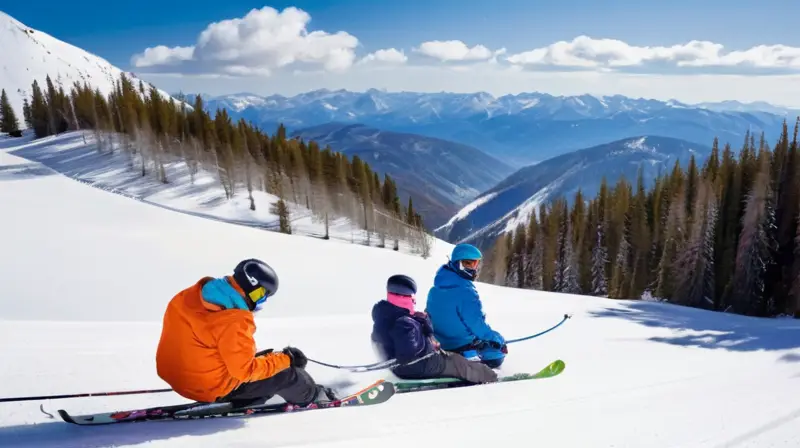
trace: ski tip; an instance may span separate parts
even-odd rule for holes
[[[66,410],[62,409],[58,409],[57,412],[64,422],[76,424],[78,423],[68,414]]]

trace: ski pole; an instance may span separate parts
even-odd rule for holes
[[[356,372],[366,372],[387,369],[392,369],[396,367],[411,365],[433,356],[433,355],[438,352],[434,351],[421,357],[405,363],[400,363],[395,358],[373,364],[357,366],[340,366],[332,364],[329,364],[313,360],[308,357],[308,361],[329,367]]]
[[[328,367],[344,370],[348,370],[352,372],[365,372],[386,369],[391,369],[402,365],[395,360],[397,359],[391,359],[384,361],[371,364],[361,365],[346,366],[326,363],[309,358],[307,358],[309,362],[311,362]],[[554,326],[548,329],[533,335],[507,341],[506,344],[524,341],[538,337],[548,332],[553,330],[563,324],[568,319],[572,316],[568,314],[564,314],[564,316],[560,322]],[[430,354],[405,364],[406,366],[420,361],[432,355]]]
[[[519,342],[535,338],[540,336],[548,332],[553,330],[563,324],[567,319],[571,318],[571,315],[565,313],[563,319],[559,323],[552,327],[539,333],[529,336],[511,340],[507,341],[506,340],[506,344],[510,344],[512,343]]]
[[[306,359],[311,362],[328,367],[339,369],[361,371],[360,369],[376,368],[380,368],[384,365],[388,365],[396,361],[393,359],[378,362],[370,364],[360,365],[345,366],[341,365],[331,364],[309,358]]]
[[[0,398],[0,402],[10,402],[25,401],[44,400],[85,397],[104,396],[126,395],[169,392],[174,390],[170,388],[166,389],[139,390],[127,391],[102,392],[94,393],[71,394],[63,395],[37,396],[20,397]]]

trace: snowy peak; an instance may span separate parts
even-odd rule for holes
[[[537,92],[524,92],[496,97],[486,92],[457,93],[447,92],[391,92],[372,88],[362,92],[343,90],[318,89],[293,96],[248,97],[248,107],[227,107],[235,119],[243,118],[267,129],[274,129],[279,122],[292,131],[330,123],[361,124],[389,131],[412,133],[451,141],[475,147],[508,164],[521,167],[576,150],[636,136],[649,135],[666,135],[708,146],[715,137],[724,142],[741,142],[746,131],[774,135],[780,132],[788,113],[715,110],[688,104],[672,99],[665,101],[616,95],[590,95],[560,96]],[[235,94],[209,98],[206,104],[211,112],[239,100]]]
[[[561,120],[580,118],[601,118],[624,112],[634,112],[647,113],[662,109],[690,107],[673,100],[666,102],[643,99],[633,99],[619,95],[598,97],[593,95],[557,96],[536,92],[513,94],[496,97],[486,92],[464,93],[452,93],[388,92],[376,89],[370,89],[364,92],[354,92],[343,90],[318,89],[289,97],[261,97],[249,94],[234,94],[208,98],[209,102],[227,106],[235,112],[250,107],[262,114],[283,114],[286,121],[300,120],[302,126],[311,126],[324,123],[314,121],[314,115],[308,116],[309,111],[320,108],[338,112],[330,116],[331,121],[348,120],[356,121],[360,118],[376,115],[391,116],[396,120],[415,122],[422,120],[442,120],[448,118],[492,117],[500,115],[525,114]],[[274,121],[280,121],[280,117],[275,117]]]
[[[123,71],[102,58],[75,46],[62,41],[44,32],[29,27],[0,10],[0,46],[2,53],[0,60],[0,87],[5,90],[20,122],[20,126],[24,128],[23,113],[23,100],[31,97],[31,86],[35,79],[43,89],[48,75],[56,86],[62,86],[67,93],[74,83],[86,83],[107,95],[113,90],[116,80],[120,78]],[[138,85],[139,80],[132,73],[124,73]],[[165,97],[170,97],[166,92],[158,91]]]

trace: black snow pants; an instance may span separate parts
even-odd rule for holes
[[[446,357],[445,367],[442,373],[442,377],[455,377],[473,383],[485,383],[496,382],[498,378],[497,373],[491,368],[485,364],[479,361],[472,361],[468,360],[458,353],[447,352]]]
[[[241,384],[227,395],[218,399],[217,402],[230,402],[236,407],[263,404],[275,395],[279,396],[289,403],[300,405],[307,405],[316,399],[320,389],[311,376],[302,368],[290,367],[275,375],[265,379]]]
[[[486,365],[479,361],[469,361],[458,353],[438,351],[431,356],[415,363],[393,369],[393,373],[401,379],[424,379],[447,378],[458,378],[473,383],[487,383],[497,381],[497,373]]]

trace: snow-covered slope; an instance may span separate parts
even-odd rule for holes
[[[251,210],[249,197],[243,185],[238,186],[232,198],[228,200],[218,177],[201,168],[193,177],[185,161],[165,162],[166,184],[158,181],[152,168],[148,168],[148,174],[142,177],[138,159],[132,163],[128,152],[121,151],[118,139],[114,145],[114,153],[107,150],[98,151],[92,131],[71,132],[32,141],[30,134],[22,139],[8,139],[3,144],[6,151],[43,164],[61,173],[87,184],[153,205],[180,212],[226,222],[275,231],[279,230],[279,218],[272,210],[272,205],[278,201],[278,197],[259,190],[252,192],[256,210]],[[328,232],[330,238],[359,244],[376,245],[381,241],[374,233],[370,239],[359,223],[353,223],[347,217],[330,219]],[[325,236],[324,223],[315,218],[310,210],[303,205],[288,202],[292,234],[319,237]],[[399,241],[399,251],[406,253],[420,253],[419,248],[411,245],[406,241]],[[435,239],[434,244],[452,247],[449,243]]]
[[[58,39],[44,32],[25,25],[2,11],[0,11],[0,88],[4,88],[20,122],[20,127],[25,127],[23,116],[23,99],[27,98],[30,102],[32,82],[37,80],[41,89],[46,89],[45,81],[48,74],[57,88],[60,82],[68,94],[74,82],[86,82],[106,95],[112,91],[115,83],[123,72],[102,58]],[[130,73],[124,73],[138,85],[139,80]],[[165,98],[170,96],[165,92],[158,90]]]
[[[533,333],[558,321],[564,312],[574,317],[558,329],[538,339],[512,345],[503,373],[535,370],[556,357],[566,360],[567,370],[555,379],[401,395],[380,406],[248,418],[142,423],[79,429],[41,414],[38,402],[0,403],[0,445],[18,447],[271,447],[276,446],[383,447],[433,446],[442,447],[685,447],[794,447],[800,443],[800,406],[792,397],[800,365],[800,325],[792,320],[753,319],[656,303],[620,301],[507,289],[478,283],[488,320],[509,338]],[[257,317],[259,348],[298,345],[312,358],[337,363],[366,363],[374,360],[369,341],[371,305],[382,297],[386,276],[400,272],[411,275],[420,283],[420,309],[438,264],[445,260],[446,248],[437,246],[431,259],[340,242],[277,234],[179,213],[97,189],[64,176],[40,164],[0,151],[0,233],[3,237],[0,251],[0,397],[166,387],[155,374],[154,358],[164,307],[173,294],[205,275],[224,275],[243,257],[258,256],[272,263],[281,277],[281,289]],[[65,408],[77,412],[187,401],[171,393],[45,401],[45,409]],[[308,370],[322,382],[351,379],[361,384],[385,372],[349,375],[312,364]]]

